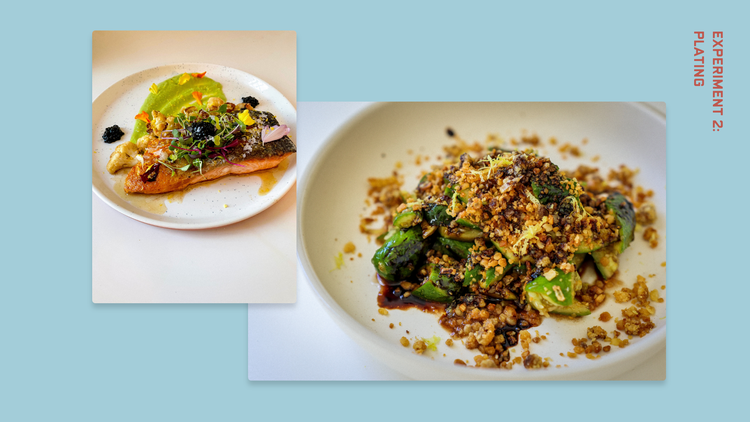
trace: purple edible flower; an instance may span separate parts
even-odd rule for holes
[[[282,125],[278,126],[274,126],[272,127],[264,126],[261,133],[261,139],[264,144],[278,140],[282,138],[290,132],[290,128],[286,125]]]

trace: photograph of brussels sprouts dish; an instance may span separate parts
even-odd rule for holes
[[[656,217],[654,206],[647,200],[653,193],[633,186],[634,171],[623,166],[604,177],[594,168],[581,165],[574,171],[566,172],[533,149],[522,149],[493,147],[457,152],[423,175],[413,191],[403,190],[393,179],[370,179],[370,196],[387,210],[383,232],[378,238],[380,246],[371,259],[381,285],[378,306],[387,309],[419,308],[439,313],[441,326],[451,333],[446,345],[452,346],[454,340],[481,353],[475,360],[476,366],[509,368],[515,363],[534,369],[550,366],[550,362],[530,352],[529,345],[546,337],[532,331],[547,317],[578,319],[590,315],[605,299],[604,290],[623,283],[615,280],[620,256],[627,253],[636,231],[653,223]],[[616,319],[617,330],[608,333],[592,322],[586,338],[574,339],[569,353],[584,355],[592,359],[614,347],[623,347],[635,336],[643,336],[654,327],[649,310],[651,300],[662,300],[650,292],[640,275],[632,289],[626,287],[613,294],[617,303],[639,305]],[[580,274],[588,268],[595,268],[597,281],[583,284]],[[419,355],[431,345],[429,340],[416,340],[412,346]],[[511,348],[518,345],[524,349],[522,356],[511,360]],[[646,229],[645,240],[650,235],[656,243],[658,235]],[[589,317],[608,321],[609,313]],[[456,365],[469,363],[456,359]]]

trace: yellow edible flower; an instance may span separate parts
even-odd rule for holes
[[[152,84],[149,89],[149,91],[153,94],[158,94],[158,89],[157,85],[152,83]]]
[[[256,122],[250,117],[248,109],[247,111],[247,109],[240,113],[239,112],[238,117],[245,125],[250,126],[254,124]]]
[[[179,78],[178,83],[178,85],[182,85],[189,81],[191,77],[189,74],[185,73]]]

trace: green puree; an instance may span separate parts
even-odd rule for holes
[[[207,77],[199,78],[191,77],[184,85],[179,85],[178,82],[182,74],[180,74],[164,81],[157,85],[158,89],[157,94],[150,93],[139,110],[144,111],[148,113],[151,120],[151,110],[157,110],[166,116],[174,115],[178,114],[183,107],[192,105],[199,106],[192,93],[196,91],[202,93],[202,101],[205,106],[207,100],[212,97],[218,97],[226,101],[221,84]],[[141,120],[136,120],[132,136],[131,135],[130,142],[134,143],[141,137],[147,134],[146,123]]]

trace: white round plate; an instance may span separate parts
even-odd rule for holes
[[[643,338],[633,338],[625,349],[616,347],[593,361],[581,355],[575,359],[559,356],[573,350],[571,339],[586,337],[586,327],[599,325],[611,333],[615,328],[614,318],[605,324],[597,319],[604,310],[619,318],[624,304],[616,304],[611,297],[596,311],[589,316],[574,320],[546,318],[541,326],[530,329],[548,337],[539,343],[531,343],[531,352],[551,360],[548,368],[530,371],[517,364],[513,370],[483,369],[454,365],[455,358],[473,363],[478,351],[467,350],[459,341],[450,348],[443,343],[450,335],[439,325],[437,315],[414,310],[390,310],[387,316],[378,314],[377,297],[379,289],[370,259],[378,247],[373,238],[370,242],[359,231],[360,218],[370,214],[365,202],[369,177],[384,177],[390,175],[397,161],[403,163],[404,189],[413,189],[419,180],[415,156],[430,157],[428,164],[436,163],[436,156],[443,155],[442,146],[451,144],[445,129],[451,127],[462,139],[484,141],[488,134],[498,134],[503,139],[520,138],[522,134],[538,134],[544,143],[536,149],[564,169],[574,169],[579,163],[599,167],[604,175],[621,164],[640,169],[635,183],[653,191],[658,217],[656,225],[660,238],[658,247],[652,250],[637,231],[635,240],[621,258],[619,279],[631,288],[638,274],[645,277],[650,289],[658,288],[661,297],[666,299],[666,268],[661,265],[666,259],[666,116],[644,105],[631,103],[385,103],[372,106],[351,119],[329,138],[310,161],[299,190],[301,196],[298,215],[298,249],[300,262],[314,289],[334,320],[357,342],[385,364],[409,377],[417,379],[611,379],[638,365],[666,346],[666,302],[655,304],[656,314],[651,318],[657,327]],[[398,342],[403,335],[410,339],[441,337],[437,352],[429,351],[420,356]],[[335,258],[351,240],[363,257],[346,258],[342,269],[336,269]],[[567,142],[579,146],[584,156],[563,158],[558,148]],[[516,346],[510,358],[521,355],[522,347]],[[550,146],[549,137],[556,137],[557,146]]]
[[[163,66],[150,69],[128,76],[111,86],[94,100],[92,120],[93,124],[92,184],[93,190],[102,200],[116,210],[129,217],[148,224],[165,228],[194,230],[219,227],[239,222],[259,213],[277,202],[294,186],[296,179],[296,153],[288,158],[288,167],[271,191],[264,195],[259,194],[262,182],[258,175],[229,176],[191,188],[179,200],[165,201],[166,211],[161,215],[149,212],[120,197],[115,190],[116,177],[109,174],[106,168],[110,155],[119,144],[129,141],[135,123],[134,116],[138,113],[152,83],[158,83],[179,74],[207,72],[206,76],[222,84],[223,90],[229,102],[239,103],[242,97],[250,95],[259,100],[259,110],[272,112],[280,122],[291,127],[290,137],[296,142],[296,111],[293,105],[277,90],[253,75],[228,67],[211,64],[190,63]],[[125,132],[120,142],[105,144],[101,138],[106,128],[116,124]]]

